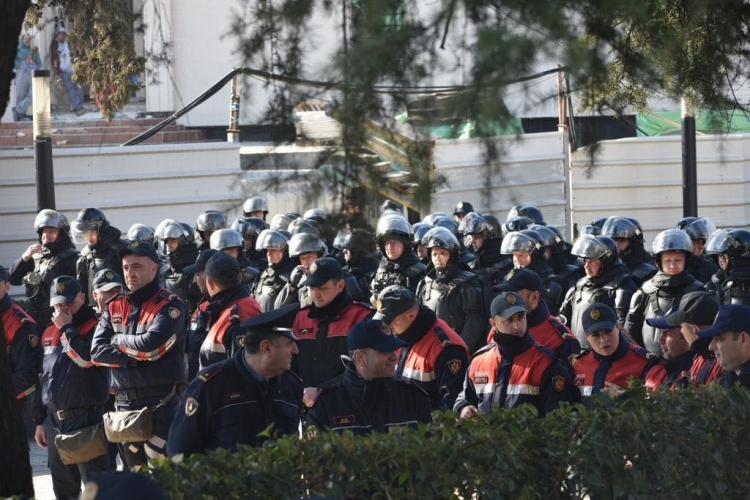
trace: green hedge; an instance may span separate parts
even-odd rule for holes
[[[333,498],[471,498],[478,494],[483,498],[603,498],[750,498],[750,391],[734,389],[727,391],[715,386],[662,392],[647,397],[644,388],[631,388],[615,400],[603,395],[596,398],[595,409],[567,406],[540,420],[529,406],[510,411],[497,411],[471,422],[457,422],[453,413],[440,414],[432,425],[363,437],[326,433],[310,439],[285,438],[270,442],[260,449],[244,447],[237,453],[218,451],[192,457],[179,463],[164,461],[153,470],[154,478],[174,499],[213,498],[225,500],[237,498],[286,498],[317,494]]]

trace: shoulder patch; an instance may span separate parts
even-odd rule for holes
[[[458,375],[461,371],[463,364],[462,360],[458,359],[452,359],[447,362],[447,364],[448,370],[454,375]]]
[[[38,335],[34,334],[30,334],[29,337],[29,342],[32,348],[36,348],[37,347],[39,343],[39,339]]]
[[[565,390],[567,383],[567,379],[563,376],[560,375],[552,377],[552,385],[557,392],[562,392]]]
[[[168,313],[170,318],[175,320],[179,318],[181,314],[181,311],[176,307],[169,307]]]
[[[441,327],[437,326],[434,329],[437,335],[442,347],[445,347],[449,345],[452,345],[453,343],[446,333]]]
[[[184,411],[186,416],[189,417],[193,416],[197,412],[199,405],[196,399],[192,397],[189,397],[186,399]]]
[[[223,370],[223,366],[219,364],[214,364],[204,369],[203,371],[199,373],[198,377],[202,382],[206,383],[214,377]]]

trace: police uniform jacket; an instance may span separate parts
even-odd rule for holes
[[[605,388],[605,381],[619,388],[625,388],[631,379],[636,379],[644,381],[649,370],[661,363],[660,359],[643,348],[631,344],[621,332],[618,347],[612,355],[604,357],[598,354],[591,349],[587,349],[573,359],[574,384],[580,391],[584,398],[600,392]]]
[[[707,385],[714,381],[720,380],[724,372],[724,370],[716,360],[714,354],[709,348],[711,338],[699,338],[691,344],[691,349],[695,354],[693,364],[690,370],[690,376],[692,383],[699,385]]]
[[[725,371],[721,378],[720,383],[722,387],[730,388],[738,385],[743,388],[750,388],[750,361],[748,361],[739,366],[740,373],[738,374],[734,371]]]
[[[401,349],[396,377],[410,381],[420,386],[430,397],[432,409],[442,410],[451,409],[462,387],[465,373],[469,365],[468,361],[469,355],[467,346],[458,334],[450,328],[446,322],[437,318],[434,312],[425,306],[420,306],[418,314],[411,326],[398,337],[410,345]]]
[[[572,400],[571,377],[570,372],[560,361],[554,352],[534,341],[528,332],[522,337],[515,337],[507,335],[496,335],[495,338],[504,344],[491,343],[476,353],[466,374],[463,390],[457,399],[453,408],[456,413],[460,413],[463,408],[470,405],[476,406],[480,413],[487,413],[496,408],[514,408],[527,402],[537,408],[540,416],[556,409],[562,401]]]
[[[703,288],[703,284],[695,279],[688,272],[684,271],[676,275],[672,276],[660,271],[650,280],[644,283],[638,291],[632,295],[630,307],[625,323],[625,329],[633,340],[653,354],[661,357],[662,353],[658,340],[659,331],[655,328],[644,323],[647,318],[661,317],[667,314],[673,307],[678,305],[683,295]]]
[[[432,262],[428,267],[424,280],[420,282],[416,296],[420,302],[435,312],[438,318],[442,319],[456,332],[460,335],[471,352],[476,351],[484,342],[484,338],[487,328],[482,286],[477,277],[471,272],[464,269],[458,265],[451,265],[442,273],[438,273]]]
[[[22,400],[34,391],[37,378],[41,366],[42,356],[39,330],[33,319],[17,305],[13,304],[7,293],[0,301],[0,314],[4,328],[5,340],[13,369],[13,379],[14,391],[16,400]]]
[[[183,302],[174,294],[159,286],[157,277],[151,283],[134,292],[117,296],[109,301],[94,334],[91,349],[91,357],[95,364],[111,367],[111,385],[115,392],[132,389],[162,389],[163,394],[144,396],[134,393],[133,400],[166,395],[174,385],[185,380],[185,361],[184,356],[187,316]]]
[[[580,344],[569,328],[561,323],[557,318],[551,315],[545,301],[540,300],[537,308],[530,312],[527,317],[527,323],[529,332],[536,342],[555,352],[560,360],[567,364],[570,357],[581,353],[581,348]]]
[[[286,255],[279,263],[270,265],[264,270],[256,281],[254,286],[253,295],[260,305],[262,312],[267,312],[275,309],[275,302],[281,291],[289,281],[291,273],[297,265]]]
[[[425,274],[426,267],[415,254],[408,251],[405,246],[404,254],[395,260],[390,260],[384,255],[381,259],[380,263],[370,285],[371,301],[373,303],[381,291],[385,288],[391,285],[399,285],[407,288],[414,293],[416,293],[417,287]]]
[[[314,305],[301,309],[296,315],[293,330],[298,339],[298,354],[293,361],[293,369],[302,379],[305,387],[319,387],[344,371],[339,357],[348,353],[347,334],[353,325],[374,315],[374,309],[367,305],[353,301],[345,289],[327,306],[319,308]]]
[[[208,325],[212,322],[208,308],[210,301],[207,295],[200,302],[191,316],[186,341],[187,367],[187,380],[189,381],[193,379],[199,371],[200,359],[200,349],[205,339],[208,332]]]
[[[252,317],[260,313],[260,305],[250,296],[246,286],[241,285],[219,292],[211,298],[211,302],[208,308],[212,324],[208,325],[209,330],[200,349],[200,369],[232,356],[243,348],[243,343],[245,331],[240,325],[241,321]]]
[[[104,406],[109,397],[109,373],[105,368],[99,367],[92,362],[90,353],[91,343],[98,321],[95,310],[85,303],[72,318],[72,322],[61,329],[52,324],[45,329],[41,341],[44,354],[41,381],[42,388],[40,402],[44,406],[34,405],[34,419],[39,426],[44,420],[47,410],[54,412],[65,410],[84,410],[88,407]]]
[[[665,360],[661,363],[654,366],[648,373],[645,380],[645,386],[654,391],[662,386],[671,388],[688,385],[691,382],[690,371],[694,361],[695,353],[689,350],[685,354],[670,360]]]
[[[127,246],[127,242],[121,239],[121,230],[111,226],[99,228],[99,240],[95,246],[86,245],[82,250],[76,266],[77,270],[76,276],[89,305],[95,306],[96,302],[93,298],[91,293],[93,289],[93,280],[97,272],[108,267],[122,277],[122,260],[118,255],[119,251]]]
[[[365,380],[358,375],[350,359],[346,358],[344,372],[322,386],[314,404],[307,414],[307,425],[326,430],[343,431],[347,430],[357,435],[367,434],[373,431],[386,431],[393,427],[404,426],[414,426],[420,422],[429,424],[431,407],[428,395],[419,387],[406,381],[389,378],[379,378],[371,380]]]
[[[589,347],[582,323],[583,312],[592,304],[600,302],[609,306],[616,312],[619,323],[624,324],[633,294],[638,290],[638,286],[631,276],[628,268],[621,261],[616,261],[595,277],[583,277],[576,283],[575,287],[568,290],[559,312],[567,319],[567,323],[583,348]]]
[[[25,285],[25,294],[29,299],[27,313],[36,321],[40,328],[45,328],[50,321],[51,313],[49,291],[53,280],[62,275],[76,276],[76,265],[79,255],[78,251],[69,236],[67,232],[60,231],[59,235],[56,241],[50,244],[45,244],[40,259],[31,258],[27,261],[23,261],[22,256],[18,258],[9,269],[9,282],[16,286]],[[39,272],[42,281],[36,286],[29,285],[23,278],[32,271]]]
[[[272,433],[276,435],[297,434],[301,420],[303,386],[298,377],[288,371],[269,380],[260,380],[250,370],[244,359],[244,353],[240,352],[236,355],[202,370],[187,388],[170,429],[166,447],[168,455],[201,453],[211,449],[222,448],[234,451],[239,443],[259,447],[266,439],[258,435],[273,423]]]

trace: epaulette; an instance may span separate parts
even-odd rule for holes
[[[38,326],[35,320],[25,312],[22,308],[18,306],[14,306],[12,309],[13,313],[22,324],[29,323],[33,324]]]
[[[551,325],[556,329],[563,339],[573,338],[573,337],[567,327],[554,317],[550,317],[548,320]]]
[[[224,369],[222,364],[218,363],[210,366],[204,369],[198,374],[198,378],[204,383],[206,383],[219,373]]]
[[[642,347],[631,344],[631,351],[632,351],[644,358],[648,360],[650,360],[656,357],[658,357],[646,349]]]
[[[287,373],[291,375],[301,383],[303,383],[303,379],[296,373],[290,369],[291,370],[286,370],[285,374],[286,373]]]
[[[239,321],[240,319],[240,311],[239,304],[234,304],[231,309],[230,311],[229,320],[230,322],[235,323]]]
[[[442,347],[444,347],[444,348],[449,345],[453,345],[453,343],[449,337],[446,333],[441,327],[437,326],[434,329]]]
[[[471,357],[472,357],[472,359],[479,356],[492,349],[496,346],[496,342],[492,342],[490,343],[485,345],[481,348],[476,351]]]
[[[154,299],[154,303],[158,303],[162,300],[170,301],[170,302],[176,299],[181,301],[178,295],[175,294],[164,288],[162,288]]]

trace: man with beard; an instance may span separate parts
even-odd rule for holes
[[[632,296],[638,288],[636,284],[631,278],[629,269],[619,260],[617,244],[610,237],[585,234],[579,237],[574,244],[571,253],[583,259],[586,277],[580,279],[573,288],[569,289],[561,307],[561,314],[583,348],[589,347],[582,323],[583,312],[590,305],[597,302],[605,303],[617,312],[619,324],[624,324]]]

